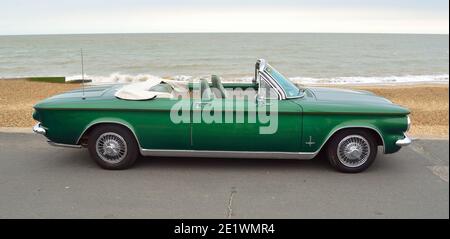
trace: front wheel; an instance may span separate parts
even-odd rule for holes
[[[340,132],[333,137],[329,143],[327,149],[327,154],[330,164],[339,171],[347,173],[357,173],[366,170],[375,160],[377,153],[377,146],[372,135],[366,131],[362,130],[346,130],[341,132]]]
[[[101,167],[105,169],[118,170],[129,168],[133,165],[139,155],[137,143],[131,132],[123,127],[112,125],[103,125],[105,126],[100,126],[94,129],[88,140],[88,149],[93,160]]]

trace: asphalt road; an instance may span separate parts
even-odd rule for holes
[[[100,169],[89,157],[87,150],[56,148],[48,145],[42,136],[30,134],[0,133],[0,218],[280,218],[449,218],[449,187],[448,178],[449,152],[447,140],[422,140],[394,155],[380,155],[368,171],[358,174],[342,174],[331,169],[325,160],[302,161],[290,160],[163,158],[143,158],[131,169],[123,171],[108,171]]]

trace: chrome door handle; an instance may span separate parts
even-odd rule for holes
[[[267,102],[265,100],[263,101],[259,101],[258,100],[257,105],[261,107],[264,106],[269,106],[273,103]]]
[[[198,102],[194,103],[195,108],[201,108],[203,106],[211,106],[211,103],[209,102]]]

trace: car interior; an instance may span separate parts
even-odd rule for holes
[[[237,99],[243,99],[246,97],[251,97],[249,98],[255,97],[256,92],[255,90],[254,95],[252,91],[243,92],[245,91],[232,91],[232,88],[228,87],[226,88],[222,82],[221,77],[212,74],[211,79],[211,83],[209,83],[207,79],[203,78],[200,79],[200,89],[201,95],[203,100],[220,99],[232,98],[234,97]],[[194,86],[192,90],[196,88]]]
[[[239,84],[232,86],[225,86],[222,82],[221,76],[213,75],[209,79],[205,78],[200,78],[196,83],[192,83],[179,81],[174,81],[154,80],[126,85],[116,92],[116,97],[126,100],[149,100],[157,98],[178,98],[178,94],[187,94],[192,98],[201,98],[202,100],[223,99],[229,98],[244,99],[244,97],[254,97],[254,93],[251,91],[232,91],[236,87],[240,88]],[[200,95],[196,94],[194,90],[200,90]],[[244,84],[243,88],[249,87]]]

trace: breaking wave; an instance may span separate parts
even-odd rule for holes
[[[368,85],[385,84],[389,85],[402,84],[436,83],[449,83],[449,74],[439,74],[435,75],[414,75],[396,76],[352,77],[340,77],[322,78],[300,77],[291,77],[292,82],[308,85],[327,85],[331,84],[344,85]],[[141,82],[154,79],[166,79],[183,81],[187,81],[194,78],[193,76],[183,75],[177,75],[169,77],[162,77],[149,74],[140,74],[134,75],[118,73],[114,73],[106,76],[85,75],[85,79],[92,81],[92,84],[130,83],[135,82]],[[246,76],[248,77],[230,78],[224,77],[224,82],[252,82],[252,76]],[[66,77],[66,81],[80,80],[82,75],[73,75],[75,76]]]
[[[449,83],[449,74],[441,74],[439,75],[417,75],[395,76],[371,77],[344,77],[322,78],[294,77],[290,79],[296,83],[307,84],[337,84],[341,85],[346,84],[356,85],[367,84],[367,85],[372,84],[408,84],[431,83]]]

